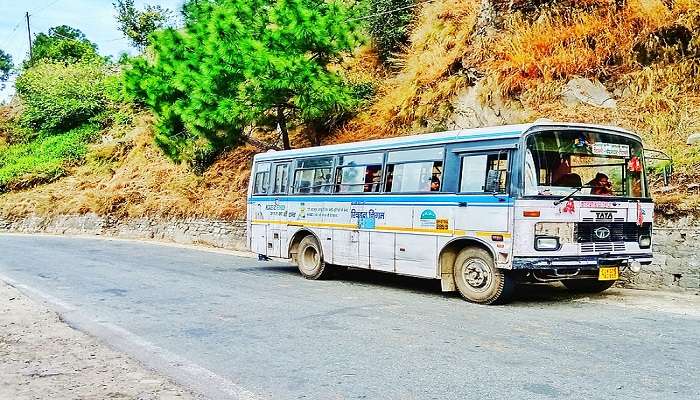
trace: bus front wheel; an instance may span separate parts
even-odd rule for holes
[[[481,304],[503,304],[511,299],[515,286],[515,280],[503,270],[496,268],[493,258],[489,252],[480,248],[469,247],[461,250],[456,258],[453,271],[456,286],[462,297],[471,302]]]
[[[331,267],[325,263],[323,259],[322,250],[320,245],[314,236],[308,235],[299,242],[298,252],[296,256],[296,261],[300,272],[304,278],[314,280],[328,278],[331,274]]]

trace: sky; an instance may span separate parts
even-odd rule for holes
[[[62,25],[67,25],[81,30],[89,40],[97,44],[99,53],[116,57],[123,52],[134,54],[135,50],[130,47],[129,43],[117,29],[113,0],[0,0],[0,48],[11,55],[16,66],[21,64],[28,54],[28,38],[25,15],[28,10],[30,17],[30,25],[33,37],[36,33],[45,32],[51,27]],[[135,0],[136,8],[142,8],[145,4],[158,5],[172,10],[179,14],[183,0]],[[9,98],[14,91],[11,78],[5,89],[0,91],[0,102]]]

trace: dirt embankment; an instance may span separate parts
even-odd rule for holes
[[[0,399],[22,400],[27,399],[132,399],[146,400],[155,399],[194,399],[194,395],[163,377],[147,369],[131,358],[113,351],[93,338],[70,327],[60,320],[59,315],[32,301],[13,287],[0,281],[0,377]]]

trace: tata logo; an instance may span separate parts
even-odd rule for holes
[[[612,220],[613,218],[613,213],[611,212],[595,212],[596,216],[596,219],[601,220]]]
[[[595,236],[599,239],[605,239],[609,238],[611,234],[609,229],[606,227],[601,227],[594,230],[594,232]]]

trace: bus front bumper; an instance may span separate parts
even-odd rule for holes
[[[513,257],[512,269],[517,270],[551,269],[558,268],[575,268],[583,270],[596,270],[602,265],[617,265],[621,267],[627,267],[632,261],[636,261],[643,265],[648,265],[652,263],[654,257],[649,253],[642,253],[638,254],[608,254],[585,256],[561,256],[539,257]]]

